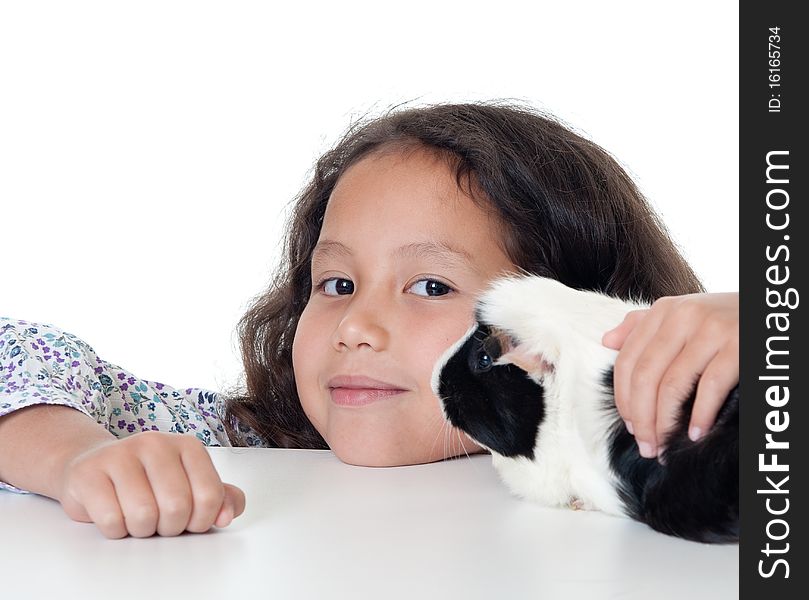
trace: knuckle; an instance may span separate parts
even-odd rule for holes
[[[703,320],[705,317],[705,307],[701,304],[695,301],[683,300],[684,301],[677,306],[677,316],[682,320],[689,322],[697,322]]]
[[[681,302],[681,298],[674,296],[662,296],[653,302],[649,310],[657,313],[670,311],[670,310]]]
[[[171,497],[161,503],[160,510],[161,516],[171,519],[175,519],[181,517],[185,517],[189,515],[192,507],[189,499],[183,496],[178,496],[176,497]]]
[[[158,431],[146,431],[138,434],[144,442],[154,446],[161,446],[170,441],[172,434]]]
[[[69,497],[78,499],[84,497],[85,493],[96,490],[103,475],[101,469],[91,464],[82,464],[72,466],[66,471],[63,487],[64,493]]]
[[[659,388],[659,394],[662,398],[679,400],[684,398],[690,389],[690,387],[686,385],[681,377],[673,376],[665,376],[661,381]]]
[[[645,315],[648,309],[633,309],[626,313],[624,320],[626,322],[633,322]]]
[[[165,442],[165,436],[160,432],[148,431],[138,433],[128,438],[125,438],[122,442],[135,446],[139,449],[150,451],[160,448]]]
[[[641,360],[636,364],[631,376],[631,383],[634,388],[645,388],[654,384],[654,366],[649,360]]]
[[[196,452],[202,450],[204,451],[204,446],[200,440],[194,435],[181,435],[177,437],[177,443],[181,446],[183,450],[192,452]]]
[[[208,490],[200,492],[194,499],[195,508],[197,508],[204,512],[211,512],[219,509],[224,501],[224,490],[223,488],[219,490]]]
[[[129,510],[126,516],[127,522],[139,527],[144,526],[148,526],[156,523],[158,516],[157,508],[150,504],[142,503],[134,506]]]
[[[718,372],[712,371],[706,371],[706,372],[702,374],[699,384],[702,390],[713,392],[718,389],[723,385],[723,381]]]

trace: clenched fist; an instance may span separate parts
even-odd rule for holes
[[[174,536],[185,532],[206,532],[213,526],[225,527],[245,510],[245,495],[240,489],[232,485],[222,483],[207,451],[200,441],[192,436],[157,432],[143,432],[125,438],[99,441],[67,460],[56,484],[57,498],[68,516],[77,521],[94,523],[107,538],[148,537],[153,535]]]

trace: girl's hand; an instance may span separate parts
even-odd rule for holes
[[[602,342],[605,346],[620,350],[615,363],[614,384],[616,405],[629,430],[636,438],[641,455],[648,458],[658,456],[660,442],[675,423],[677,412],[696,384],[696,395],[689,426],[689,437],[695,441],[704,435],[712,425],[727,396],[739,380],[739,293],[710,293],[659,298],[649,309],[630,311],[620,325],[604,334]]]
[[[93,445],[67,462],[58,485],[60,502],[68,516],[77,521],[94,522],[107,538],[121,538],[128,534],[137,537],[147,537],[156,533],[162,536],[174,536],[184,532],[205,532],[213,526],[224,527],[244,511],[245,499],[243,492],[237,487],[222,483],[205,448],[200,441],[191,436],[158,432],[143,432],[121,439],[106,440]]]

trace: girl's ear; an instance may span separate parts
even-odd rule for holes
[[[511,364],[516,366],[538,379],[542,378],[554,371],[554,365],[540,353],[530,350],[527,343],[521,343],[510,349],[495,361],[494,365]]]

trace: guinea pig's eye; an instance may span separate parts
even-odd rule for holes
[[[478,353],[477,358],[475,364],[475,370],[480,371],[485,371],[489,370],[492,366],[493,362],[491,357],[486,351],[482,351]]]

